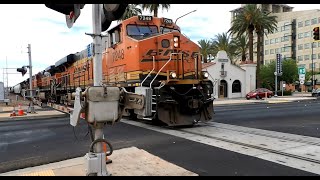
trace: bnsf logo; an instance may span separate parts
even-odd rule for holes
[[[151,49],[147,51],[146,55],[149,56],[158,56],[156,55],[163,56],[170,56],[170,53],[183,53],[184,58],[188,58],[190,55],[189,53],[181,50],[165,49],[167,50],[163,49],[159,49],[158,51],[155,49]],[[192,52],[191,57],[195,57],[195,55],[199,52]]]

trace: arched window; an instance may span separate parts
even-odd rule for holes
[[[235,80],[232,84],[232,93],[240,93],[241,91],[241,82],[239,80]]]

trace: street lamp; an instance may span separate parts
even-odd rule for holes
[[[187,15],[196,11],[198,10],[194,10],[192,11],[187,13],[181,16],[176,19],[175,23],[176,25],[177,20]]]

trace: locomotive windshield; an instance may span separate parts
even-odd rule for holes
[[[161,26],[160,29],[160,33],[162,34],[170,32],[173,32],[171,31],[176,32],[174,31],[181,32],[177,29],[175,29]]]
[[[158,33],[158,29],[157,26],[152,25],[146,26],[148,25],[134,25],[130,24],[132,25],[127,25],[127,35],[133,38],[138,39],[142,39],[153,34],[157,34]]]

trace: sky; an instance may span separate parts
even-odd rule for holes
[[[2,25],[0,29],[0,81],[4,81],[6,86],[7,78],[6,74],[3,77],[3,68],[17,68],[28,64],[28,54],[27,46],[31,43],[31,55],[33,66],[33,75],[54,64],[59,60],[69,54],[78,52],[86,48],[86,46],[92,42],[92,38],[84,33],[92,33],[92,5],[87,3],[81,11],[81,14],[71,29],[67,28],[64,15],[48,8],[43,4],[0,4],[0,21]],[[220,33],[227,32],[230,27],[231,14],[230,11],[241,6],[240,4],[171,4],[169,11],[164,10],[160,10],[158,17],[165,17],[175,20],[179,17],[191,11],[196,10],[196,11],[178,20],[177,23],[185,35],[195,42],[204,39],[210,39]],[[23,78],[21,74],[10,74],[16,73],[16,69],[8,69],[8,83],[10,87],[30,77],[28,72]],[[287,4],[294,7],[294,11],[314,9],[320,9],[320,4]],[[144,11],[142,15],[151,15],[151,13]],[[111,27],[117,24],[117,22],[113,22]]]

